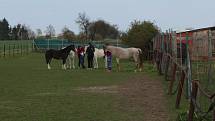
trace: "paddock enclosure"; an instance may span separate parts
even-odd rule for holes
[[[164,76],[167,81],[168,87],[168,94],[173,96],[173,98],[175,94],[175,107],[178,109],[181,103],[182,102],[190,106],[185,107],[184,113],[186,120],[190,121],[199,120],[204,120],[208,121],[215,120],[215,111],[214,107],[215,103],[215,57],[215,27],[207,27],[209,28],[204,28],[177,32],[169,30],[165,33],[161,33],[156,36],[153,40],[154,59],[153,59],[159,73]],[[186,113],[188,109],[188,113]]]
[[[9,57],[1,58],[0,63],[0,71],[1,75],[0,80],[0,117],[1,121],[16,120],[25,121],[32,120],[45,121],[49,120],[54,121],[83,121],[87,120],[100,121],[106,120],[111,121],[131,121],[129,120],[141,121],[147,119],[151,121],[164,120],[168,119],[168,113],[165,106],[165,102],[162,90],[162,86],[159,81],[151,79],[147,73],[152,74],[153,78],[157,76],[150,72],[154,71],[153,66],[148,64],[145,65],[145,71],[141,73],[135,73],[132,66],[129,61],[120,61],[124,68],[123,68],[122,72],[117,72],[115,67],[112,73],[105,72],[104,67],[95,70],[75,69],[61,70],[61,61],[53,60],[52,70],[48,70],[44,58],[44,54],[33,52],[27,55],[21,56]],[[155,105],[149,105],[153,97]],[[99,60],[100,65],[104,65],[102,59]],[[116,66],[115,60],[112,66]],[[152,109],[152,111],[145,111],[148,109]],[[162,103],[162,107],[158,106]]]
[[[48,49],[60,49],[68,45],[73,44],[77,47],[79,45],[87,45],[89,41],[81,41],[55,40],[57,39],[49,40],[45,39],[41,40],[21,41],[0,41],[0,97],[0,119],[4,121],[11,120],[29,120],[33,119],[38,120],[70,120],[81,121],[85,120],[100,121],[106,120],[115,121],[128,121],[132,120],[139,121],[162,121],[173,120],[177,117],[171,118],[172,112],[177,112],[178,115],[176,120],[181,121],[185,120],[192,121],[198,120],[207,121],[215,120],[214,102],[215,94],[215,27],[210,27],[206,28],[177,32],[169,30],[164,33],[159,34],[153,38],[153,65],[144,61],[144,71],[140,73],[134,73],[133,63],[128,60],[120,61],[123,67],[121,72],[117,72],[116,63],[114,59],[113,64],[113,73],[108,73],[104,71],[104,60],[99,59],[99,64],[101,68],[93,70],[75,69],[61,70],[61,61],[53,60],[52,65],[52,70],[47,69],[43,52]],[[91,42],[98,48],[102,48],[105,42],[95,41]],[[115,41],[111,45],[123,47],[128,47]],[[170,100],[168,104],[165,100]],[[169,105],[174,106],[174,110]]]
[[[32,41],[34,42],[33,43],[35,51],[41,51],[49,49],[61,49],[63,47],[67,46],[71,44],[74,44],[76,47],[80,45],[82,46],[86,46],[90,42],[97,48],[102,49],[106,42],[107,42],[115,46],[126,47],[124,48],[129,47],[123,44],[120,43],[122,42],[117,42],[120,40],[116,40],[100,41],[89,41],[73,40],[57,39],[36,39]]]
[[[26,55],[32,52],[33,48],[33,45],[32,40],[3,40],[5,41],[0,41],[0,58],[7,57],[11,57],[23,55]]]

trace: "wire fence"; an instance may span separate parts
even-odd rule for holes
[[[0,41],[0,58],[11,57],[26,55],[32,52],[33,50],[33,48],[32,41],[30,40],[26,41]]]
[[[185,98],[190,105],[189,110],[189,114],[185,120],[192,121],[196,118],[200,120],[206,120],[211,121],[211,120],[215,121],[215,110],[214,108],[215,104],[214,100],[215,86],[215,54],[214,56],[215,48],[215,32],[214,28],[206,28],[208,29],[189,31],[181,32],[177,33],[170,30],[165,33],[161,33],[156,36],[153,40],[154,56],[154,62],[160,75],[164,75],[165,80],[169,81],[168,90],[168,94],[171,95],[177,94],[176,99],[175,107],[178,108],[180,107],[181,99]],[[193,116],[194,112],[196,114],[194,118]]]
[[[95,47],[100,49],[103,48],[103,47],[107,41],[80,41],[82,40],[78,41],[72,41],[61,39],[35,39],[37,40],[33,40],[34,50],[37,51],[44,51],[50,49],[58,49],[58,50],[62,48],[71,44],[75,45],[76,47],[79,46],[84,46],[89,45],[89,42],[91,42]],[[125,47],[129,47],[127,46],[123,44],[122,44],[116,40],[111,40],[113,41],[108,41],[108,43],[110,43],[115,46]]]

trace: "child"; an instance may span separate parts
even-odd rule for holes
[[[106,70],[107,68],[107,72],[111,72],[112,68],[112,53],[110,51],[106,51],[105,54],[107,65]]]
[[[84,61],[84,56],[85,58],[84,51],[85,53],[84,47],[79,46],[78,49],[79,65],[79,67],[82,66],[82,68],[85,68]]]

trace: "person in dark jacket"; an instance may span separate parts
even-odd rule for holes
[[[91,43],[89,43],[89,47],[88,45],[86,52],[87,54],[88,64],[88,68],[91,69],[93,68],[93,60],[94,56],[95,48]]]

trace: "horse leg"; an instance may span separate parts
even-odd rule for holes
[[[143,54],[141,50],[139,50],[138,58],[139,64],[139,71],[141,72],[143,68]]]
[[[109,68],[108,67],[107,62],[107,57],[106,55],[104,60],[105,62],[105,69]]]
[[[51,68],[49,62],[48,64],[48,68],[50,71]]]
[[[116,58],[117,64],[117,68],[119,72],[120,70],[119,58]]]
[[[46,51],[45,56],[46,62],[48,66],[49,71],[51,68],[50,66],[51,60],[52,59],[48,53]]]
[[[133,58],[136,66],[134,72],[138,72],[137,71],[139,67],[138,60],[137,56],[138,57],[137,55],[133,55]]]
[[[98,57],[94,56],[94,68],[98,69],[98,63],[97,58]]]
[[[66,65],[65,67],[66,59],[63,59],[63,62],[62,69],[66,70]]]
[[[74,70],[75,68],[75,56],[73,56],[72,59],[72,66]]]
[[[48,67],[49,71],[51,69],[50,62],[51,64],[51,59],[48,59],[47,62]]]
[[[68,66],[69,64],[69,69],[71,69],[71,57],[69,55],[68,58],[69,63]]]
[[[139,71],[141,72],[143,68],[143,65],[141,64],[139,64]]]

